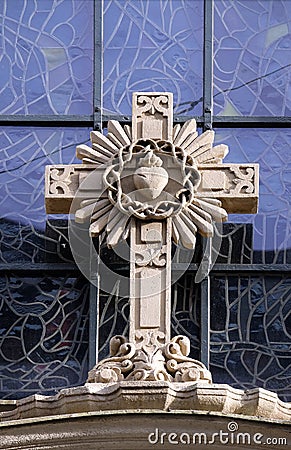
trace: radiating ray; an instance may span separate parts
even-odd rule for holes
[[[109,200],[108,199],[104,199],[102,200],[97,200],[99,201],[94,200],[90,203],[86,204],[85,205],[81,203],[82,204],[82,208],[78,209],[75,214],[75,218],[76,222],[81,223],[85,223],[88,219],[92,218],[93,219],[98,212],[103,213],[109,210],[109,206],[112,206]],[[103,209],[107,207],[108,209],[105,211]],[[94,215],[92,214],[95,213]]]
[[[203,218],[199,213],[200,212],[195,212],[189,208],[187,210],[187,214],[188,214],[190,219],[197,227],[201,235],[206,237],[213,236],[213,224]]]
[[[89,230],[90,234],[90,236],[94,237],[99,235],[101,231],[105,228],[108,222],[108,219],[110,215],[112,205],[110,205],[92,216],[92,220],[94,220],[95,221],[91,223]],[[97,217],[98,215],[99,213],[99,217]]]
[[[172,142],[174,142],[176,138],[177,137],[179,132],[181,128],[181,125],[180,124],[176,124],[173,128],[172,138]]]
[[[124,130],[119,122],[115,120],[112,120],[108,122],[108,132],[113,134],[120,142],[123,145],[121,146],[130,145],[131,143],[131,141]]]
[[[172,220],[172,237],[175,243],[178,244],[179,240],[179,233],[176,226],[174,222]]]
[[[192,132],[194,133],[190,133],[183,143],[180,145],[183,149],[187,147],[197,138],[198,134],[197,132]]]
[[[93,150],[99,152],[97,153],[101,153],[101,155],[106,157],[108,159],[112,158],[113,155],[112,152],[103,147],[102,146],[95,143],[92,143],[92,148]]]
[[[112,223],[112,227],[110,231],[107,230],[108,235],[107,236],[107,244],[109,248],[114,248],[119,242],[119,241],[124,239],[124,234],[126,228],[127,230],[129,220],[130,220],[129,216],[125,215],[118,211],[118,214],[116,215],[117,219],[113,225]]]
[[[202,201],[202,199],[194,198],[192,202],[194,205],[198,206],[202,209],[207,212],[212,216],[213,220],[219,222],[226,221],[228,216],[226,210],[216,205],[215,205],[204,198]]]
[[[125,240],[124,241],[129,237],[130,227],[129,229],[130,220],[129,220],[124,229],[123,232],[121,239],[121,240]]]
[[[193,233],[194,234],[198,233],[197,232],[197,228],[195,224],[191,221],[186,212],[182,212],[181,211],[180,216],[183,221]]]
[[[190,154],[195,158],[199,154],[204,152],[204,148],[202,151],[201,148],[206,146],[205,150],[212,148],[212,146],[214,138],[214,131],[210,130],[208,130],[199,136],[189,145],[185,148],[186,152]]]
[[[105,163],[109,160],[111,155],[107,151],[108,155],[102,154],[101,152],[97,151],[90,147],[86,145],[82,144],[82,145],[76,147],[76,154],[77,158],[82,160],[87,159],[85,160],[95,163],[93,162]]]
[[[131,142],[132,140],[132,130],[130,126],[126,124],[125,126],[124,124],[124,130],[128,137]]]
[[[210,223],[212,223],[212,216],[208,213],[200,208],[192,204],[191,204],[187,207],[189,208],[195,213],[199,214],[201,217]]]
[[[204,150],[204,152],[196,156],[195,157],[193,153],[192,156],[194,156],[197,163],[221,163],[224,158],[228,153],[228,146],[223,144],[222,144],[212,148]]]
[[[119,147],[115,145],[105,136],[101,133],[97,131],[91,131],[90,136],[92,144],[96,144],[98,148],[102,148],[106,149],[110,151],[110,153],[115,154],[118,152],[119,148]]]
[[[184,247],[189,249],[193,249],[195,248],[196,240],[196,236],[197,229],[195,225],[182,213],[181,212],[180,216],[175,216],[173,220],[174,225],[176,226],[179,237]]]
[[[118,223],[124,215],[124,214],[119,211],[119,209],[113,207],[108,222],[106,229],[107,233],[109,233]]]
[[[112,133],[108,133],[107,136],[108,139],[115,145],[119,148],[122,148],[123,146],[123,145],[116,136]]]
[[[104,200],[96,203],[96,210],[94,213],[91,217],[91,221],[97,220],[99,217],[112,208],[112,204],[111,203],[108,199],[104,199]]]
[[[195,119],[191,119],[187,121],[186,121],[180,130],[178,134],[173,143],[177,146],[181,146],[184,148],[182,144],[188,138],[190,133],[195,133],[196,131],[196,121]]]
[[[90,198],[91,199],[86,199],[82,200],[80,204],[82,208],[83,207],[89,205],[93,203],[95,204],[96,203],[96,199]]]

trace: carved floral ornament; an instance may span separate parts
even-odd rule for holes
[[[75,214],[76,221],[82,222],[90,218],[91,222],[90,229],[91,236],[96,236],[106,229],[107,235],[107,245],[112,248],[129,236],[129,220],[131,216],[144,220],[172,218],[172,237],[175,243],[181,242],[184,247],[193,249],[196,241],[195,237],[197,232],[204,236],[213,236],[213,221],[221,222],[227,220],[227,212],[221,206],[221,201],[214,198],[199,198],[195,195],[201,182],[201,175],[198,169],[198,164],[221,163],[228,152],[226,144],[213,147],[214,131],[207,131],[198,136],[195,119],[190,119],[182,126],[178,124],[172,127],[171,138],[166,140],[147,138],[133,139],[131,127],[126,124],[123,128],[120,123],[114,120],[108,122],[108,132],[106,136],[96,130],[91,132],[92,149],[86,145],[77,146],[77,156],[85,164],[106,165],[103,177],[104,192],[100,199],[95,198],[83,200]],[[144,104],[144,108],[152,108],[158,105],[162,109],[161,101],[155,98],[155,105]],[[112,216],[113,207],[117,212]]]
[[[140,381],[168,381],[177,382],[200,381],[211,383],[212,379],[210,373],[202,363],[189,357],[190,349],[190,340],[186,337],[181,335],[173,337],[170,342],[165,345],[161,345],[158,334],[154,332],[148,334],[146,342],[142,336],[143,346],[138,348],[134,343],[129,343],[124,336],[116,336],[111,339],[110,344],[110,357],[103,360],[89,372],[87,382],[99,383],[116,382],[125,380]]]

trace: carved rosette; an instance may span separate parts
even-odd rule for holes
[[[123,381],[127,380],[138,381],[150,381],[193,382],[202,381],[208,383],[212,382],[211,374],[201,362],[188,357],[190,350],[190,342],[188,338],[184,336],[176,336],[167,345],[160,345],[158,333],[153,332],[140,337],[143,341],[142,345],[137,345],[127,342],[126,338],[122,336],[116,336],[111,339],[110,344],[110,357],[105,359],[99,363],[89,372],[87,382],[98,383],[106,383]]]

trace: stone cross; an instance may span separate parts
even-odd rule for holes
[[[132,127],[123,126],[118,121],[108,121],[108,135],[95,131],[91,132],[92,147],[81,145],[77,147],[77,155],[84,164],[47,166],[46,171],[46,213],[74,213],[77,222],[91,221],[90,235],[97,236],[106,229],[108,246],[114,248],[123,240],[130,239],[130,317],[129,340],[123,336],[116,336],[111,339],[111,357],[99,362],[89,373],[88,382],[108,382],[126,380],[211,381],[211,375],[202,363],[188,357],[190,346],[189,340],[183,336],[170,337],[171,295],[171,241],[194,250],[197,231],[204,236],[213,236],[213,222],[227,221],[227,213],[256,213],[258,200],[258,164],[223,164],[222,160],[228,152],[227,145],[213,147],[214,131],[207,131],[198,136],[195,119],[190,119],[182,125],[173,125],[173,98],[171,93],[146,92],[133,94]]]

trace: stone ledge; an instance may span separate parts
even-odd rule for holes
[[[277,447],[268,447],[283,450],[290,447],[290,422],[277,421],[270,419],[260,419],[252,417],[231,415],[223,415],[217,412],[177,411],[164,412],[143,410],[139,411],[129,411],[103,411],[87,413],[78,413],[8,421],[0,424],[0,449],[11,450],[29,449],[42,450],[79,450],[84,447],[88,450],[147,450],[153,448],[168,450],[173,448],[169,440],[173,433],[181,443],[175,448],[210,448],[214,450],[223,450],[227,447],[233,449],[261,450],[270,437]],[[189,435],[191,446],[185,447],[185,440],[181,440],[185,434]],[[220,432],[223,433],[219,439]]]
[[[16,401],[16,406],[14,410],[0,413],[0,422],[30,418],[98,411],[116,411],[120,410],[133,411],[158,410],[162,412],[176,410],[202,412],[215,412],[225,415],[247,416],[262,419],[272,419],[282,421],[291,421],[291,403],[285,403],[278,398],[277,394],[260,388],[256,388],[245,391],[226,385],[187,382],[183,383],[159,382],[136,382],[125,381],[116,383],[105,384],[97,383],[89,383],[84,386],[64,389],[54,396],[35,395]]]

